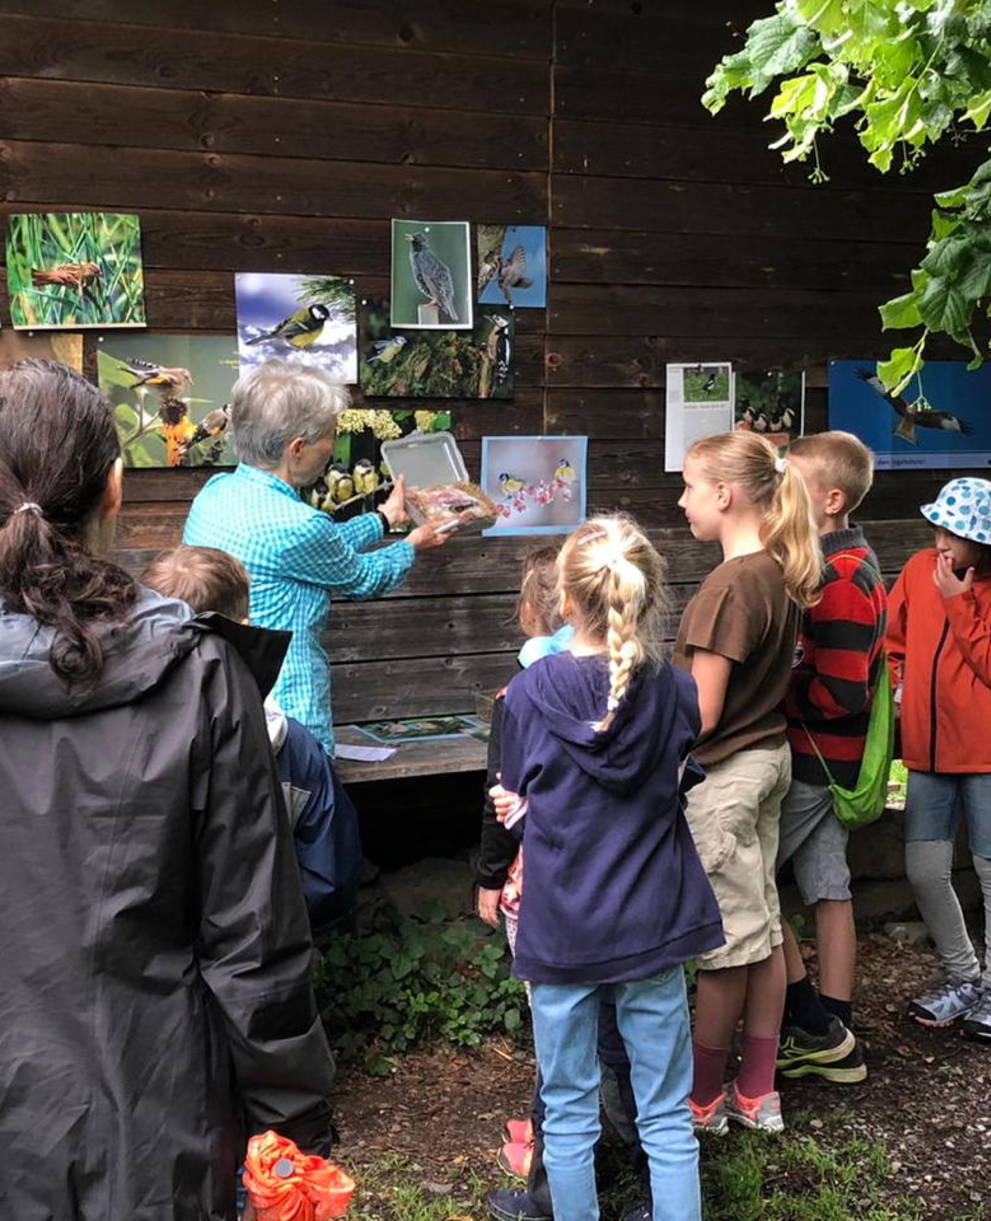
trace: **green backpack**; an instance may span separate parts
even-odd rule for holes
[[[872,704],[856,788],[848,789],[836,783],[815,740],[803,722],[803,727],[828,779],[836,816],[848,830],[855,830],[876,821],[886,808],[889,775],[893,756],[895,723],[893,695],[889,678],[886,653],[882,650],[879,659],[879,677]],[[880,576],[872,566],[861,560],[862,564],[880,581]]]

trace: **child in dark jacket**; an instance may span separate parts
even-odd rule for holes
[[[312,930],[323,930],[348,916],[354,907],[360,882],[362,857],[357,814],[323,747],[303,725],[286,715],[270,696],[265,703],[267,725],[294,840],[297,861]],[[183,545],[160,553],[142,573],[141,583],[163,595],[184,601],[197,613],[214,612],[241,623],[247,623],[250,579],[239,560],[218,549]]]
[[[614,999],[619,1029],[631,1062],[639,1133],[649,1163],[653,1204],[628,1215],[663,1221],[696,1221],[701,1215],[697,1151],[687,1099],[691,1083],[691,1047],[683,963],[723,943],[718,907],[697,855],[679,799],[680,778],[700,723],[694,681],[659,659],[658,615],[664,600],[662,559],[634,524],[621,518],[598,518],[587,522],[567,539],[557,564],[562,614],[576,629],[569,651],[542,659],[514,679],[507,694],[502,741],[502,786],[495,795],[497,811],[505,815],[522,803],[525,871],[514,972],[531,983],[535,1045],[543,1081],[545,1161],[555,1217],[563,1221],[598,1221],[593,1152],[600,1131],[596,1043],[601,996]]]

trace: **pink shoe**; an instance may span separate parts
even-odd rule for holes
[[[718,1136],[724,1136],[728,1130],[727,1107],[727,1096],[725,1091],[717,1096],[712,1102],[704,1106],[698,1105],[690,1096],[688,1100],[691,1111],[693,1126],[697,1134],[706,1133]]]
[[[529,1175],[534,1145],[532,1141],[527,1143],[521,1142],[509,1142],[503,1145],[497,1157],[498,1166],[507,1174],[518,1179],[526,1180]]]
[[[776,1090],[753,1098],[748,1098],[740,1094],[734,1085],[726,1102],[726,1112],[729,1119],[749,1129],[773,1133],[780,1133],[784,1131],[780,1095]]]
[[[505,1124],[505,1129],[510,1143],[531,1143],[533,1139],[533,1127],[531,1119],[508,1119]]]

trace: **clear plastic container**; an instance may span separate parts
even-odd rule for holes
[[[404,475],[408,491],[465,483],[469,481],[468,471],[454,436],[448,432],[414,432],[404,437],[383,442],[381,448],[382,458],[393,481]],[[491,527],[497,519],[493,516],[466,519],[455,526],[453,518],[448,527],[463,532],[475,532]],[[426,520],[416,505],[407,500],[407,510],[412,520],[419,526]]]

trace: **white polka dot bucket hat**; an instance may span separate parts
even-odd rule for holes
[[[930,523],[964,539],[983,544],[991,545],[991,481],[979,478],[961,477],[950,481],[941,490],[935,502],[922,506],[920,512]]]

